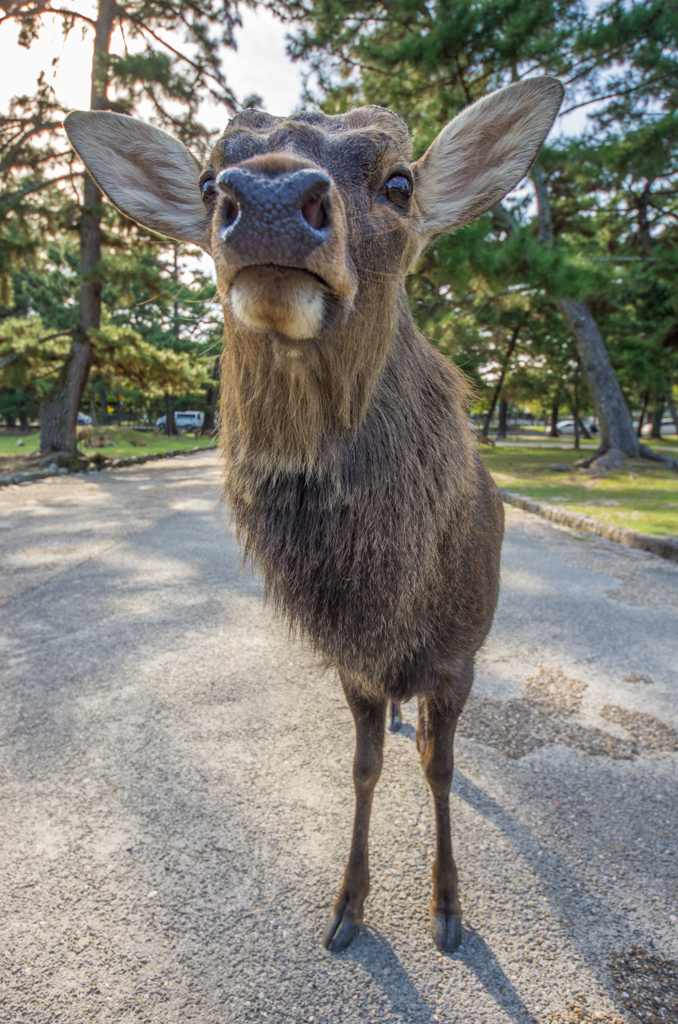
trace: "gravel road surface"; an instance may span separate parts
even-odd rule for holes
[[[501,602],[491,637],[479,661],[474,695],[462,719],[451,807],[466,929],[459,954],[437,953],[428,936],[428,901],[434,837],[431,803],[414,745],[415,706],[406,704],[403,730],[387,737],[385,766],[375,799],[371,853],[372,885],[363,932],[346,952],[333,956],[320,947],[321,930],[340,882],[351,829],[353,726],[337,681],[262,608],[260,581],[240,571],[239,555],[219,500],[219,463],[214,452],[107,473],[55,478],[0,491],[0,1021],[4,1024],[222,1024],[242,1021],[329,1024],[571,1024],[678,1021],[678,565],[509,510]]]

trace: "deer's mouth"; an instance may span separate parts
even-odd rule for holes
[[[274,330],[294,340],[310,339],[320,333],[326,309],[326,300],[331,296],[331,289],[320,276],[306,269],[272,264],[262,264],[243,268],[237,273],[232,282],[229,291],[231,309],[238,320],[248,328],[259,331]]]

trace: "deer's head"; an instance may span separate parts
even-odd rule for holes
[[[325,426],[356,428],[407,305],[402,301],[404,276],[432,239],[473,219],[499,202],[529,171],[557,114],[564,90],[557,80],[544,77],[516,83],[475,103],[450,122],[420,159],[410,163],[410,139],[402,118],[382,107],[370,106],[334,116],[304,111],[286,119],[247,109],[232,119],[202,168],[183,145],[160,130],[122,115],[105,112],[74,112],[65,120],[69,138],[99,186],[124,214],[157,233],[200,246],[213,257],[224,310],[228,347],[241,385],[242,415],[264,380],[272,394],[276,379],[298,411],[306,405],[307,436]]]

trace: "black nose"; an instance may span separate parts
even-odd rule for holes
[[[299,267],[312,250],[327,240],[330,229],[327,196],[331,184],[329,176],[319,169],[305,168],[275,175],[259,174],[234,166],[221,171],[215,180],[223,197],[219,208],[222,224],[218,234],[223,244],[244,264],[274,263]]]

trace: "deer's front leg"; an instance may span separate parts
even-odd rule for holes
[[[353,772],[356,799],[354,825],[350,855],[345,871],[343,883],[324,933],[323,945],[332,952],[342,951],[351,943],[363,919],[363,906],[369,890],[368,837],[373,794],[382,769],[386,708],[386,700],[374,701],[363,696],[350,686],[350,681],[342,676],[342,683],[348,704],[353,715],[356,729],[356,745]]]
[[[456,725],[459,714],[459,702],[446,703],[443,699],[420,698],[418,740],[424,771],[433,796],[436,827],[436,853],[432,872],[433,888],[430,917],[432,938],[440,950],[454,952],[461,944],[461,908],[458,895],[458,875],[452,853],[449,797],[453,771],[453,744]]]

